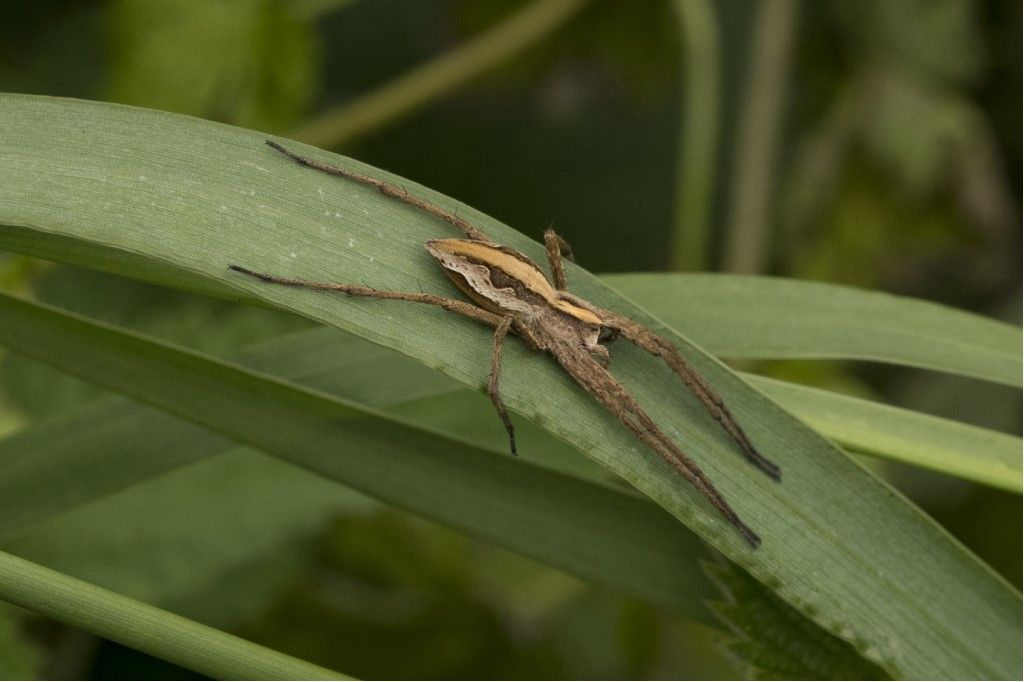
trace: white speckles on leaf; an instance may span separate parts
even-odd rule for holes
[[[270,171],[263,167],[253,162],[245,161],[240,161],[239,164],[250,166],[255,168],[265,173],[269,173]]]

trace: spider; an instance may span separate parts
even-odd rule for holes
[[[549,228],[543,235],[552,275],[550,281],[539,266],[522,253],[497,243],[463,219],[445,209],[411,195],[393,184],[296,154],[270,139],[266,144],[301,165],[376,188],[385,195],[417,208],[463,232],[464,239],[438,239],[427,241],[426,248],[447,275],[472,303],[432,294],[381,290],[359,285],[314,281],[259,272],[234,264],[228,268],[268,283],[339,292],[356,296],[424,303],[439,306],[494,328],[493,347],[486,390],[508,434],[512,455],[517,453],[513,426],[498,390],[503,344],[510,331],[519,336],[531,350],[549,353],[573,379],[650,448],[682,475],[740,534],[751,547],[758,548],[761,539],[740,518],[700,468],[652,420],[633,397],[608,371],[609,353],[605,344],[620,335],[648,352],[663,359],[740,448],[750,462],[774,480],[781,480],[781,469],[758,452],[715,390],[678,352],[670,342],[625,316],[596,306],[568,292],[562,258],[573,260],[572,250],[564,239]]]

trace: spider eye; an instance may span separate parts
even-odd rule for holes
[[[619,330],[614,328],[602,326],[599,333],[598,340],[601,343],[605,343],[613,341],[619,336]]]

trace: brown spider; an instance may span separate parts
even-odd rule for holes
[[[695,462],[660,429],[625,388],[607,370],[609,354],[603,343],[620,335],[649,352],[662,358],[738,445],[748,460],[777,482],[781,477],[780,468],[757,451],[718,395],[668,341],[626,317],[595,306],[567,292],[562,257],[573,259],[568,243],[552,230],[546,230],[545,240],[553,285],[534,262],[518,251],[496,243],[466,221],[391,184],[295,154],[269,139],[267,144],[302,165],[377,188],[383,194],[420,209],[460,230],[468,238],[430,240],[425,248],[439,262],[445,273],[474,303],[429,294],[380,290],[358,285],[312,281],[257,272],[233,264],[229,268],[270,283],[341,292],[351,295],[434,304],[495,328],[487,392],[508,432],[512,454],[516,454],[514,430],[498,390],[503,341],[511,329],[531,350],[548,352],[576,381],[649,447],[683,475],[755,549],[761,539],[742,521]]]

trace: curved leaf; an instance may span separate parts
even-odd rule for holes
[[[338,398],[191,352],[86,321],[82,318],[0,295],[0,343],[259,447],[268,452],[394,504],[581,576],[701,619],[707,615],[700,599],[708,587],[693,559],[702,553],[699,543],[668,514],[635,495],[548,471],[399,420],[350,400]],[[222,452],[226,444],[220,436],[153,410],[111,400],[0,440],[0,536],[9,535],[29,522],[121,488],[133,480],[150,477]],[[322,383],[338,372],[349,379],[375,368],[366,364],[368,345],[325,345],[328,329],[302,341],[307,348],[322,348],[318,353],[286,355],[271,342],[266,351],[251,353],[246,359],[261,369],[274,369],[299,379],[314,365]],[[393,373],[388,381],[344,391],[370,404],[395,400],[392,386],[403,378]],[[421,394],[439,383],[422,367],[419,377],[403,377],[409,387],[419,383]],[[121,436],[111,447],[112,427]],[[330,358],[323,350],[343,350]],[[375,370],[388,378],[386,366]]]
[[[870,360],[933,369],[1021,387],[1022,383],[1021,329],[1003,322],[929,302],[877,292],[829,284],[759,276],[675,273],[606,275],[601,278],[634,301],[642,301],[648,310],[717,356],[741,358],[833,358]]]
[[[57,555],[62,570],[112,588],[121,584],[102,573],[81,573],[76,558],[96,555],[87,545],[69,553],[61,519],[25,530],[25,521],[41,518],[206,456],[221,462],[231,446],[209,432],[149,408],[114,398],[89,404],[0,441],[0,537],[22,531],[12,546],[17,554],[48,564]],[[407,401],[421,424],[503,452],[507,442],[487,399],[405,357],[336,330],[319,328],[275,338],[237,356],[243,365],[366,405],[377,405],[409,413],[397,403]],[[864,452],[875,447],[879,454],[980,480],[992,473],[996,483],[1012,489],[1020,474],[1011,477],[1017,438],[808,388],[747,375],[748,379],[798,416],[846,446]],[[547,524],[530,521],[494,541],[562,568],[587,567],[581,576],[657,602],[662,606],[701,620],[707,615],[695,599],[663,588],[684,576],[696,594],[702,579],[694,573],[694,558],[667,549],[657,554],[672,561],[658,561],[644,555],[658,539],[673,536],[642,529],[649,523],[665,524],[662,514],[634,514],[623,520],[620,505],[599,501],[597,510],[618,509],[615,517],[574,504],[565,506],[558,514],[579,524],[574,536],[584,537],[589,526],[598,546],[613,546],[620,521],[648,540],[630,547],[636,565],[605,564],[593,555],[574,561],[544,551],[575,553],[579,543],[562,545],[536,537],[549,531]],[[285,539],[343,502],[346,494],[296,471],[256,460],[237,482],[250,505],[238,505],[233,517],[255,505],[271,517],[244,521],[241,529],[256,528],[261,548],[275,532]],[[149,589],[131,595],[169,605],[181,604],[180,596],[209,578],[194,562],[187,576],[155,566],[147,568],[158,576]],[[215,567],[248,550],[237,529],[231,528],[232,543],[214,542],[197,551]],[[544,445],[519,426],[525,460],[545,454]],[[533,500],[516,498],[525,490],[518,486],[507,491],[509,507],[530,508]],[[232,468],[225,468],[214,485],[223,487]],[[80,522],[87,527],[97,524],[94,513]],[[264,479],[277,492],[266,500]],[[211,599],[187,602],[205,609]],[[181,515],[164,522],[177,529]],[[183,485],[203,478],[180,476]],[[142,495],[159,495],[159,491],[139,488]],[[180,534],[196,536],[196,529],[189,527]],[[304,491],[291,502],[288,491]]]
[[[814,428],[850,450],[865,454],[884,457],[1020,493],[1022,484],[1021,439],[1006,434],[921,413],[768,378],[745,375],[752,384]]]
[[[0,246],[17,241],[32,252],[61,254],[57,246],[88,245],[65,255],[90,265],[118,269],[124,253],[134,274],[144,274],[151,262],[156,276],[205,277],[401,351],[469,385],[478,387],[487,372],[490,333],[473,324],[423,307],[350,299],[268,286],[231,275],[224,266],[238,262],[257,269],[314,278],[339,278],[393,289],[453,291],[421,248],[425,240],[447,232],[433,221],[374,192],[312,173],[268,152],[257,134],[159,112],[35,97],[0,97],[0,224],[18,227],[0,229]],[[615,370],[653,416],[692,455],[765,540],[760,550],[752,553],[669,467],[634,441],[548,361],[510,344],[502,391],[509,405],[580,448],[637,487],[802,612],[896,675],[908,677],[1016,677],[1020,675],[1020,600],[1015,591],[905,500],[830,444],[681,337],[671,336],[681,351],[721,392],[760,449],[783,466],[784,482],[777,486],[744,463],[721,431],[648,356],[631,348],[616,348]],[[296,145],[296,149],[403,184],[410,192],[458,211],[497,239],[542,260],[543,249],[506,227],[435,193],[347,160]],[[662,331],[664,325],[576,267],[569,270],[576,293]],[[425,464],[446,454],[408,442]],[[302,409],[323,409],[319,402],[304,401],[283,417],[299,419]],[[211,390],[228,377],[217,373],[198,377]],[[257,428],[267,414],[246,417]],[[265,434],[285,446],[286,434]],[[335,465],[360,468],[348,460]]]
[[[98,496],[19,530],[0,541],[0,549],[35,563],[213,627],[230,631],[265,614],[275,599],[307,571],[317,542],[333,519],[370,514],[380,504],[315,473],[245,447],[236,446],[217,455],[135,483],[114,492],[97,487]],[[198,427],[174,419],[181,428],[150,432],[151,443]],[[129,458],[111,463],[137,473],[148,474],[147,468],[135,466]],[[62,465],[70,459],[66,448],[42,458]],[[148,460],[152,448],[133,450],[133,460]],[[45,494],[44,490],[33,495],[20,495],[31,504]],[[78,452],[95,462],[90,445]],[[68,477],[59,474],[51,477],[58,488]],[[123,423],[126,437],[133,436],[129,421]],[[80,431],[87,436],[93,428],[85,424]],[[86,480],[95,486],[96,476]]]
[[[215,456],[231,447],[230,442],[164,413],[122,400],[103,400],[90,403],[0,441],[0,538],[16,533],[28,523],[74,507],[96,497],[206,457]],[[356,402],[414,415],[417,423],[503,454],[507,440],[484,397],[404,356],[336,330],[319,328],[283,336],[260,344],[234,356],[242,365]],[[777,402],[828,437],[857,452],[889,458],[1019,492],[1020,481],[1019,440],[1005,434],[819,390],[747,374],[745,378]],[[531,441],[532,431],[519,426],[523,459],[554,467],[552,443]],[[573,474],[584,463],[575,458],[559,468]],[[635,576],[645,584],[657,583],[653,576]],[[517,548],[535,556],[527,547]]]
[[[0,551],[0,599],[29,609],[111,640],[214,677],[225,679],[350,679],[342,675],[280,653],[220,631],[64,575]]]

